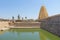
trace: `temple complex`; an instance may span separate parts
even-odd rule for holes
[[[14,19],[14,15],[12,18],[13,19],[8,20],[10,19],[6,20],[8,19],[1,19],[0,17],[0,30],[3,30],[7,28],[7,29],[14,28],[40,28],[48,31],[56,35],[60,36],[60,14],[49,17],[48,18],[48,13],[45,7],[46,6],[42,6],[39,12],[38,20],[37,21],[35,20],[30,19],[28,20],[26,16],[24,20],[23,17],[21,21],[19,14],[17,17],[19,19]]]
[[[14,19],[14,15],[11,20],[6,20],[6,19],[0,19],[0,28],[3,26],[3,27],[13,26],[15,28],[16,27],[20,28],[21,27],[21,28],[40,28],[40,26],[42,21],[39,20],[43,20],[46,22],[48,21],[48,23],[52,23],[52,20],[54,21],[54,20],[57,20],[58,21],[58,19],[60,18],[59,16],[58,17],[56,16],[53,17],[52,15],[51,17],[48,17],[48,13],[45,7],[45,6],[41,6],[41,10],[39,12],[38,20],[36,21],[35,20],[32,20],[31,19],[29,20],[27,19],[27,17],[24,18],[28,20],[25,20],[24,19],[22,20],[21,20],[19,15],[17,16],[18,19]],[[48,21],[49,19],[50,21]],[[55,21],[55,22],[57,22]],[[28,27],[28,26],[30,26]],[[55,19],[54,19],[55,18]],[[58,18],[58,19],[57,19]],[[50,19],[51,19],[51,20]],[[39,21],[40,21],[40,22]]]

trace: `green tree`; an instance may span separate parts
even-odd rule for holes
[[[27,17],[25,17],[25,20],[27,20]]]

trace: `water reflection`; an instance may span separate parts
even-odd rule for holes
[[[7,31],[2,33],[3,32],[0,32],[4,35],[0,35],[0,40],[60,40],[60,38],[51,34],[51,33],[45,31],[38,29],[40,30],[34,29],[11,29]]]
[[[14,37],[18,38],[20,40],[40,40],[39,32],[37,30],[36,33],[33,29],[33,31],[29,30],[28,31],[24,30],[12,30],[14,29],[10,30],[11,34],[13,32],[12,36],[13,34],[14,36]]]
[[[59,37],[48,32],[43,30],[40,30],[40,39],[43,40],[60,40],[60,37]]]
[[[4,35],[2,34],[6,31],[0,31],[0,35]]]

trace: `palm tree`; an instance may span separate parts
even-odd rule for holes
[[[14,20],[14,16],[12,16],[12,20]]]
[[[20,20],[20,15],[18,13],[18,20]]]

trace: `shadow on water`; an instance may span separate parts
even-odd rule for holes
[[[44,30],[40,29],[11,29],[9,30],[5,32],[4,31],[2,35],[0,35],[0,40],[60,40],[60,38]],[[0,31],[0,33],[1,33],[1,32]]]

